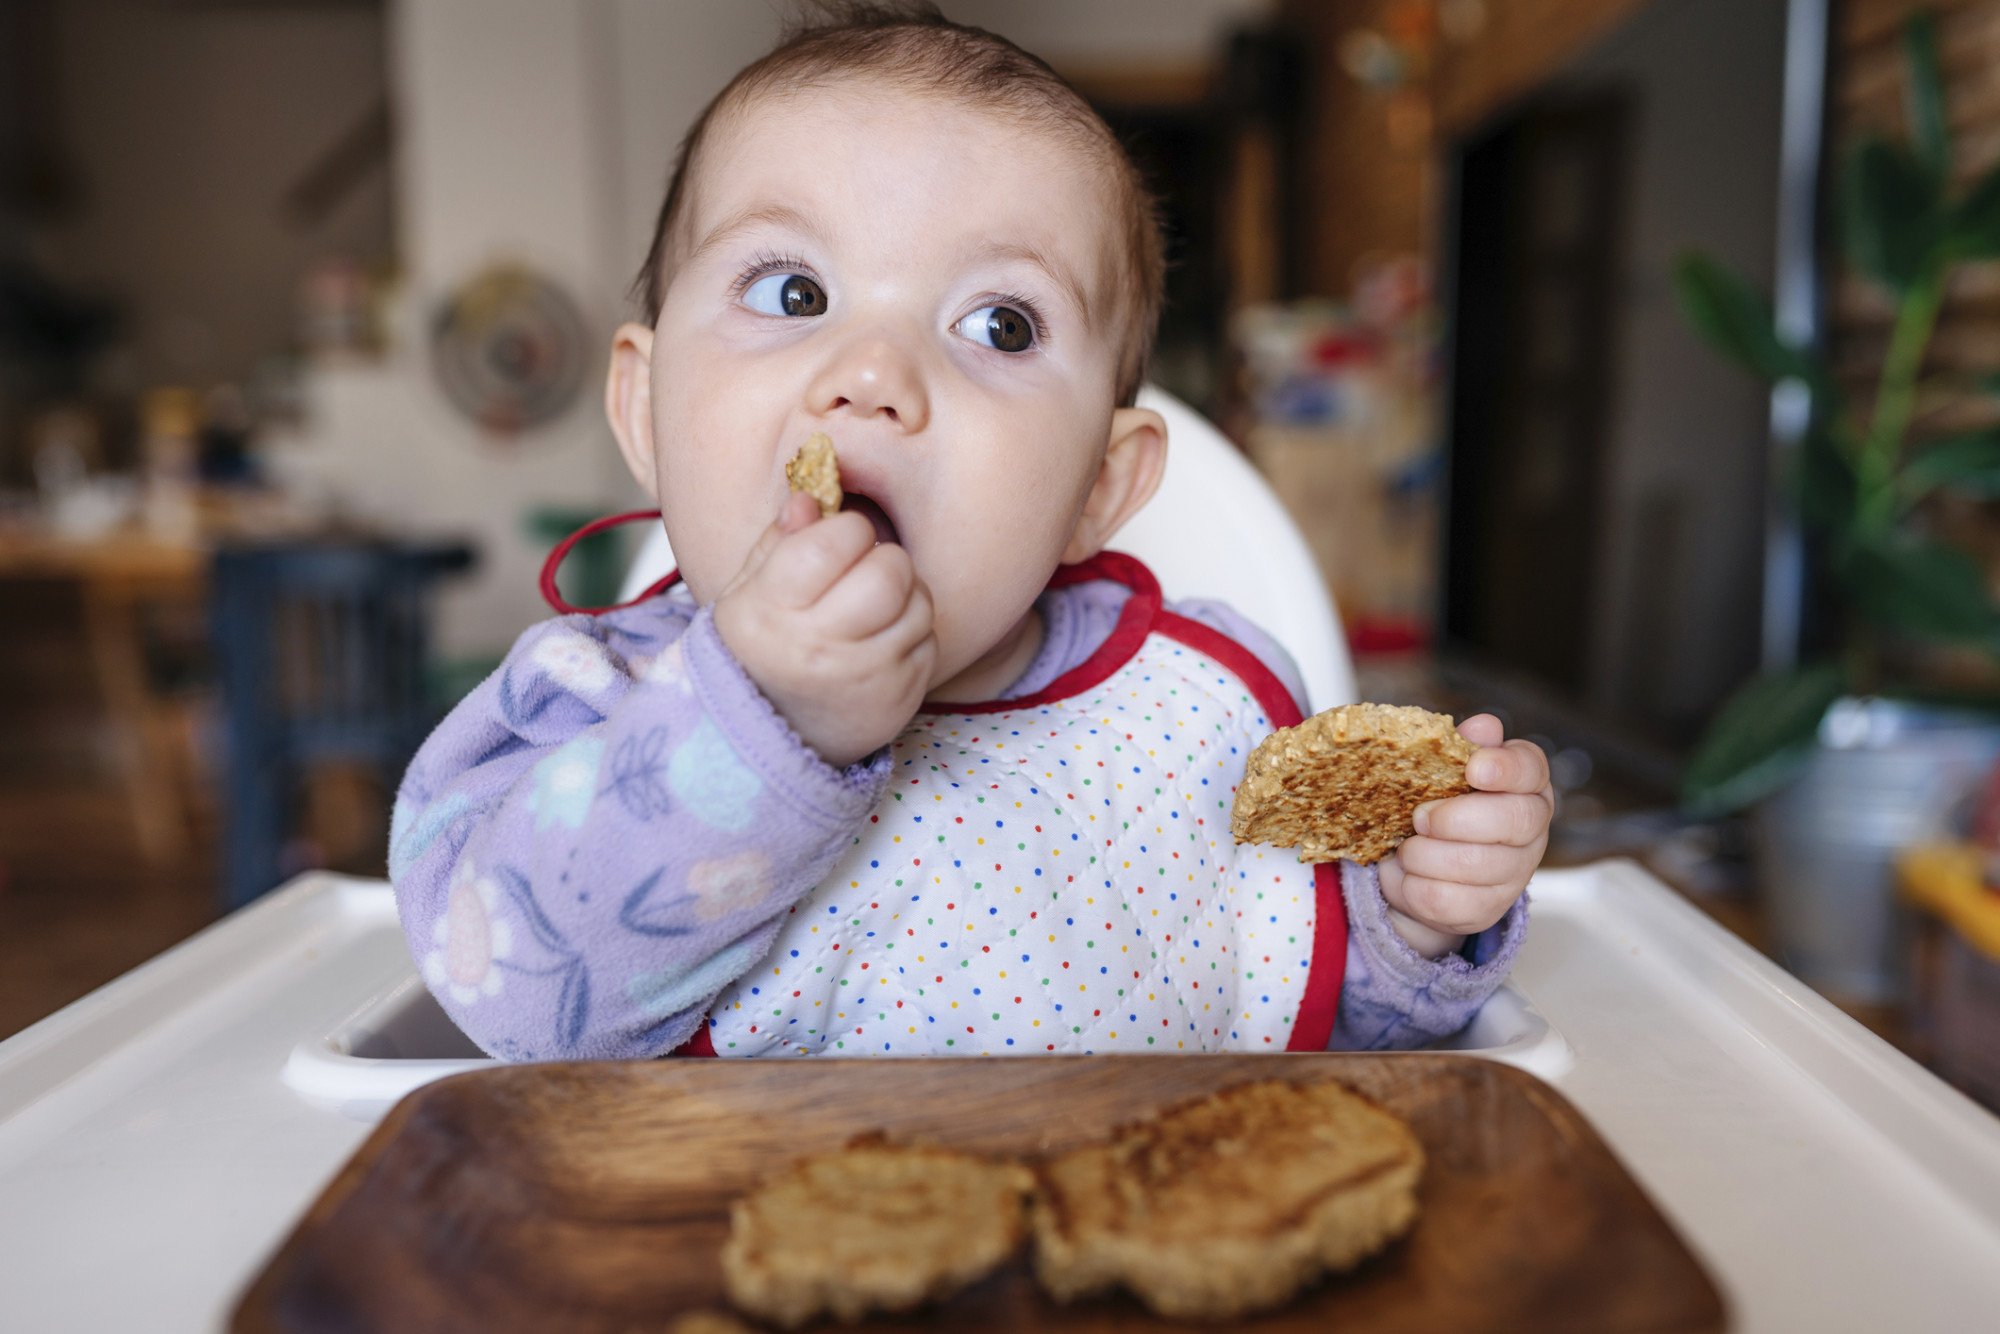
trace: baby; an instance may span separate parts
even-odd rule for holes
[[[1524,888],[1545,846],[1551,806],[1544,755],[1484,716],[1467,720],[1472,792],[1419,811],[1417,835],[1377,867],[1299,865],[1286,851],[1230,841],[1228,805],[1251,746],[1304,707],[1294,667],[1272,640],[1222,604],[1165,604],[1144,566],[1105,547],[1158,486],[1168,447],[1162,417],[1136,405],[1161,300],[1161,245],[1150,197],[1106,125],[1048,66],[1001,39],[911,7],[858,9],[793,35],[734,78],[684,142],[640,281],[648,322],[616,330],[605,403],[626,464],[661,507],[681,587],[604,615],[567,615],[527,630],[498,671],[455,709],[413,760],[397,800],[390,868],[410,949],[446,1012],[484,1049],[506,1058],[1261,1050],[1411,1046],[1457,1031],[1501,982],[1525,930]],[[833,439],[848,506],[831,516],[786,487],[784,465],[813,433]]]

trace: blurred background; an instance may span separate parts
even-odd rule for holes
[[[2000,0],[943,0],[942,9],[1049,58],[1123,135],[1165,200],[1173,269],[1154,379],[1219,422],[1292,507],[1336,597],[1366,698],[1498,713],[1552,754],[1562,798],[1552,864],[1627,854],[1976,1095],[2000,1102],[2000,900],[1985,884],[2000,835],[1993,497],[2000,480]],[[552,541],[586,518],[641,505],[603,425],[598,386],[677,143],[696,112],[776,34],[784,5],[739,0],[8,0],[0,18],[0,1036],[16,1031],[305,868],[382,875],[392,786],[416,741],[542,611],[535,575]],[[617,535],[587,543],[564,569],[571,601],[609,602],[631,552]]]

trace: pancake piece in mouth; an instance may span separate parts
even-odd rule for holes
[[[822,518],[831,516],[841,508],[843,496],[837,458],[830,438],[823,433],[814,433],[805,443],[794,458],[784,466],[789,489],[810,495],[819,506]]]
[[[893,522],[879,504],[870,497],[850,490],[844,493],[841,509],[862,514],[873,525],[878,543],[894,543],[900,540]]]

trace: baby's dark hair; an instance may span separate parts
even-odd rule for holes
[[[719,116],[748,104],[756,95],[780,89],[788,91],[858,73],[878,74],[915,90],[976,99],[993,110],[1065,137],[1104,160],[1119,217],[1115,256],[1106,271],[1121,341],[1117,378],[1118,403],[1130,406],[1146,375],[1163,297],[1164,257],[1156,201],[1110,128],[1082,96],[1046,63],[998,35],[946,19],[933,4],[917,0],[894,3],[816,0],[789,26],[771,51],[745,68],[703,109],[679,147],[647,257],[632,289],[650,324],[656,323],[672,269],[690,245],[687,195],[708,132]]]

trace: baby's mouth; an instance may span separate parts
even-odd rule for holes
[[[898,534],[893,522],[883,508],[873,498],[848,490],[843,497],[842,510],[860,513],[869,520],[875,530],[878,543],[894,543],[898,541]]]

